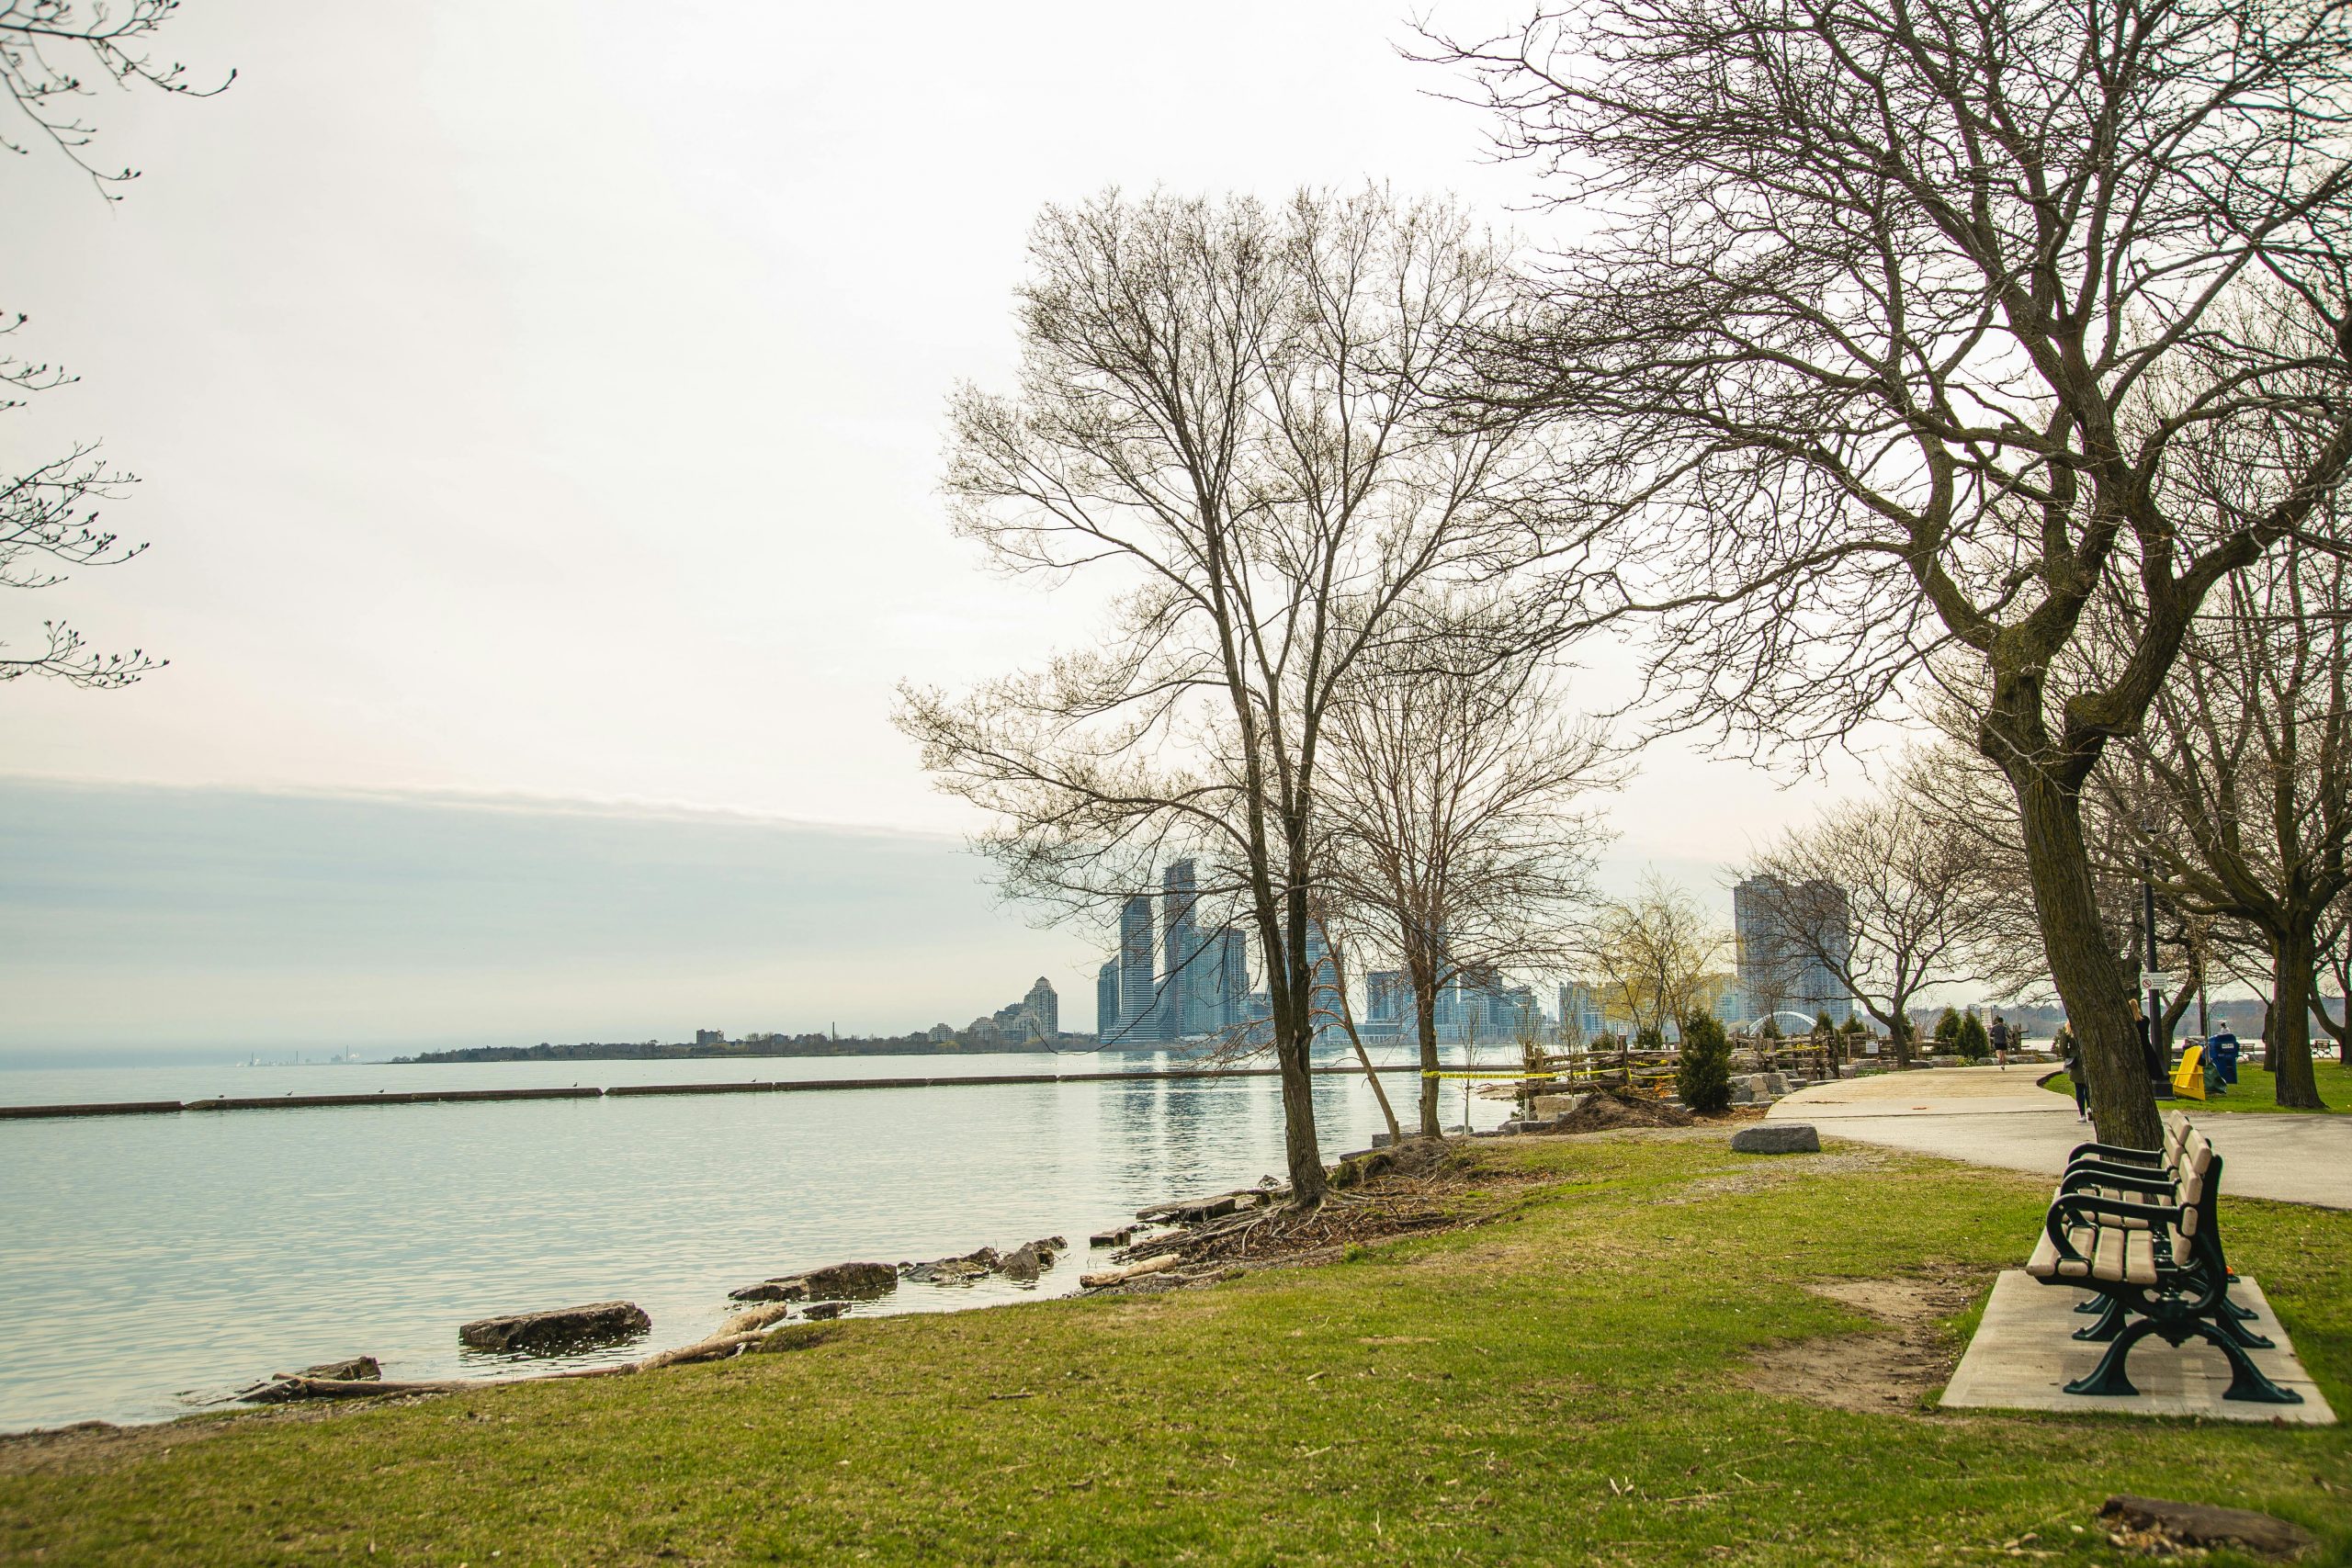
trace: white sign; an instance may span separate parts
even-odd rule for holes
[[[2151,971],[2143,970],[2141,975],[2141,985],[2143,989],[2168,990],[2175,985],[2177,977],[2172,972]]]

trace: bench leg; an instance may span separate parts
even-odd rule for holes
[[[2231,1367],[2233,1380],[2222,1397],[2229,1400],[2285,1404],[2304,1403],[2299,1393],[2280,1388],[2256,1367],[2245,1349],[2207,1323],[2198,1322],[2189,1325],[2222,1350]]]
[[[2143,1318],[2120,1330],[2093,1372],[2064,1385],[2064,1392],[2079,1395],[2118,1397],[2136,1396],[2139,1392],[2127,1377],[2124,1365],[2132,1348],[2158,1326],[2154,1320]]]
[[[2086,1342],[2106,1342],[2113,1340],[2121,1331],[2128,1315],[2122,1303],[2114,1298],[2099,1298],[2095,1308],[2100,1314],[2096,1322],[2075,1332],[2072,1337]]]
[[[2243,1349],[2266,1349],[2275,1348],[2275,1342],[2267,1337],[2253,1332],[2245,1326],[2243,1317],[2228,1310],[2234,1305],[2224,1298],[2222,1303],[2222,1310],[2217,1313],[2212,1321],[2222,1336]]]

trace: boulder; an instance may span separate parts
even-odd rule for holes
[[[815,1303],[805,1308],[803,1315],[813,1322],[839,1318],[849,1311],[850,1303],[837,1300]]]
[[[888,1263],[851,1261],[809,1270],[800,1277],[805,1282],[810,1298],[827,1300],[856,1300],[876,1298],[895,1289],[898,1277],[896,1269]]]
[[[378,1359],[368,1356],[359,1356],[342,1360],[306,1368],[300,1375],[303,1377],[342,1381],[381,1381],[381,1369]]]
[[[1119,1247],[1126,1246],[1143,1226],[1129,1224],[1093,1234],[1090,1238],[1090,1245],[1097,1247]]]
[[[805,1300],[808,1294],[804,1276],[792,1276],[773,1279],[730,1292],[729,1299],[741,1302],[786,1302]]]
[[[1821,1146],[1816,1128],[1813,1124],[1786,1122],[1764,1122],[1742,1128],[1733,1134],[1730,1146],[1734,1152],[1760,1154],[1819,1153]]]
[[[1001,1259],[994,1247],[983,1247],[969,1254],[906,1265],[899,1271],[903,1278],[914,1281],[939,1284],[967,1284],[994,1271]]]
[[[999,1265],[999,1270],[1005,1278],[1022,1282],[1035,1282],[1044,1269],[1053,1266],[1061,1238],[1052,1237],[1030,1242],[1003,1257]]]
[[[613,1301],[563,1309],[492,1317],[466,1324],[459,1330],[460,1342],[473,1348],[496,1351],[552,1352],[583,1345],[633,1337],[650,1329],[650,1318],[632,1302]]]

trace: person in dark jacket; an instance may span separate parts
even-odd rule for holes
[[[2081,1048],[2069,1025],[2062,1025],[2054,1042],[2070,1079],[2077,1109],[2078,1122],[2087,1121],[2087,1098],[2086,1072]]]
[[[1996,1012],[1989,1030],[1989,1041],[1997,1065],[2002,1070],[2006,1070],[2011,1042],[2010,1026]]]

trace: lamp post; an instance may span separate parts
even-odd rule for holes
[[[2150,1047],[2159,1066],[2153,1085],[2154,1099],[2166,1100],[2175,1098],[2170,1080],[2170,1055],[2168,1032],[2163,1029],[2163,992],[2152,983],[2147,988],[2145,1019]],[[2159,971],[2153,857],[2144,846],[2140,855],[2143,897],[2144,969],[2151,977]],[[2146,840],[2152,840],[2156,827],[2152,820],[2142,823]]]

